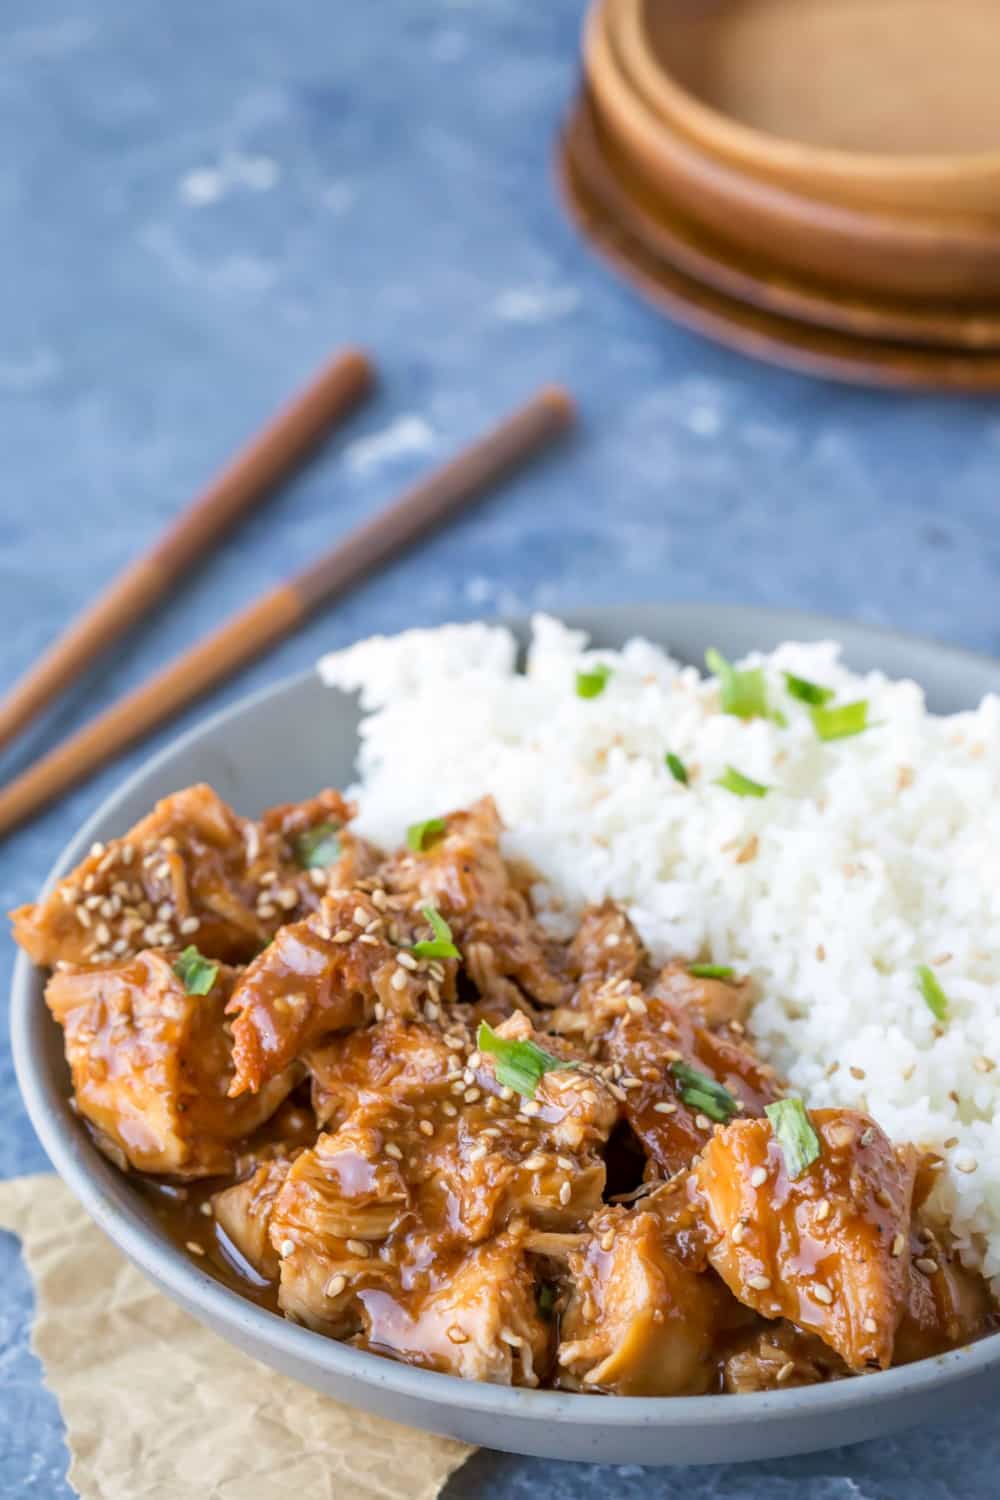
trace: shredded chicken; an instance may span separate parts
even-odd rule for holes
[[[180,1243],[206,1250],[214,1275],[317,1332],[422,1367],[500,1384],[631,1395],[764,1391],[831,1380],[937,1354],[980,1337],[997,1321],[985,1281],[964,1267],[930,1212],[935,1161],[890,1143],[868,1115],[790,1104],[811,1148],[797,1159],[766,1108],[787,1093],[748,1039],[754,990],[748,979],[675,960],[658,969],[625,912],[610,900],[584,911],[570,942],[553,941],[531,909],[532,872],[504,860],[497,810],[488,798],[427,827],[415,843],[386,856],[350,831],[351,806],[333,791],[244,820],[202,785],[169,797],[125,836],[93,851],[44,901],[13,913],[16,939],[50,974],[45,999],[63,1031],[77,1111],[104,1153],[140,1178]]]

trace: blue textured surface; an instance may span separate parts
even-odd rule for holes
[[[109,575],[150,541],[178,505],[339,341],[359,341],[376,350],[385,374],[381,393],[295,484],[284,491],[158,614],[1,762],[6,776],[251,597],[305,561],[426,463],[448,452],[539,382],[563,378],[578,392],[584,422],[574,445],[513,484],[214,695],[217,705],[311,661],[322,648],[376,630],[505,610],[627,599],[723,597],[848,613],[997,652],[1000,537],[995,527],[1000,413],[988,403],[879,395],[806,381],[753,364],[661,323],[591,261],[563,220],[550,182],[550,143],[573,84],[580,0],[213,1],[91,0],[6,0],[0,20],[0,403],[5,474],[0,510],[0,686],[11,680]],[[958,1500],[995,1494],[1000,1418],[979,1411],[937,1430],[808,1459],[677,1474],[564,1466],[480,1455],[451,1484],[452,1500],[685,1495],[690,1500]],[[27,1349],[31,1293],[13,1241],[0,1236],[0,1495],[67,1497],[59,1414]],[[3,845],[0,902],[30,899],[66,836],[147,750],[140,749]],[[5,1046],[0,1052],[0,1176],[46,1165],[20,1107]]]

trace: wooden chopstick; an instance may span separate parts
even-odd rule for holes
[[[357,349],[346,349],[338,353],[234,458],[206,489],[188,505],[147,553],[125,568],[12,689],[0,706],[0,749],[11,740],[48,702],[68,685],[91,660],[132,626],[198,558],[206,554],[227,530],[265,498],[281,480],[372,387],[375,373],[367,356]]]
[[[0,834],[4,834],[289,632],[322,603],[353,586],[369,572],[467,505],[470,501],[569,427],[576,412],[570,395],[560,387],[547,387],[466,449],[405,492],[401,498],[355,529],[311,566],[229,619],[212,635],[176,659],[150,681],[117,703],[0,791]]]

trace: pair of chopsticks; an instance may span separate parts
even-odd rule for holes
[[[569,427],[575,415],[572,399],[563,388],[546,386],[496,426],[351,532],[302,572],[257,599],[135,691],[123,698],[0,790],[0,834],[4,834],[301,624],[308,615],[453,515]],[[336,357],[234,460],[143,557],[127,568],[31,669],[0,705],[0,747],[9,741],[98,654],[124,633],[233,525],[244,516],[373,388],[375,371],[362,352],[349,349]]]

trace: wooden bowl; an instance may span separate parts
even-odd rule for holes
[[[716,158],[670,127],[649,108],[623,70],[609,33],[608,18],[616,12],[616,0],[595,0],[584,29],[584,67],[602,129],[648,190],[731,245],[758,256],[764,251],[779,265],[806,277],[878,295],[977,304],[1000,299],[1000,226],[921,222],[814,200],[771,182],[759,180]]]
[[[1000,355],[917,346],[860,337],[786,318],[727,296],[656,256],[623,226],[617,214],[609,214],[578,169],[578,158],[573,146],[574,119],[561,142],[556,164],[559,187],[568,213],[599,256],[653,306],[673,321],[746,355],[806,374],[858,385],[944,392],[983,393],[1000,391]]]
[[[750,257],[737,253],[697,225],[679,216],[636,181],[629,167],[602,136],[591,102],[583,97],[575,109],[564,138],[564,149],[571,165],[607,218],[673,268],[726,296],[797,321],[865,338],[962,350],[1000,350],[1000,303],[974,310],[920,302],[867,298],[779,271],[764,256]]]
[[[933,217],[982,216],[1000,223],[1000,16],[995,0],[711,0],[621,0],[614,22],[623,60],[650,105],[712,155],[796,191],[837,203]]]

